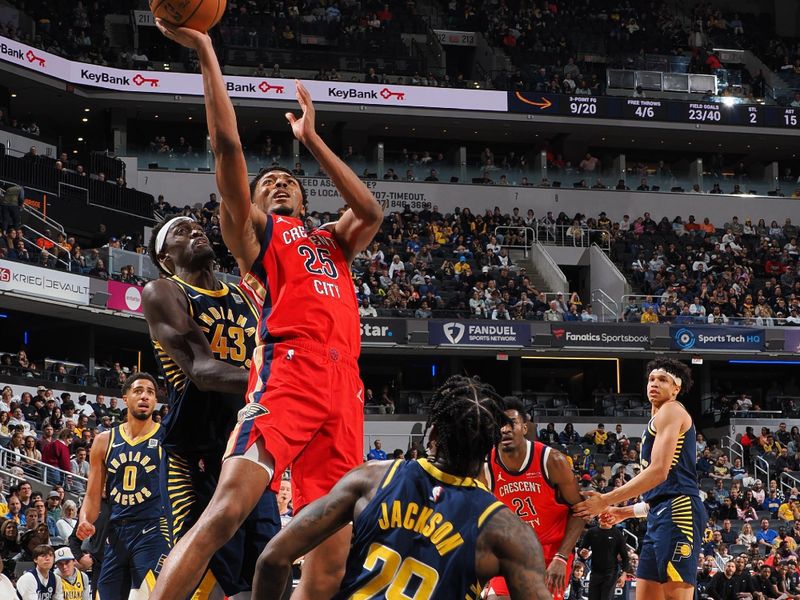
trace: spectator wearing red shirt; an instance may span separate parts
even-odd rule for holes
[[[59,432],[57,440],[47,445],[42,451],[42,462],[67,473],[71,473],[71,467],[69,447],[72,438],[72,434],[69,429],[65,428]],[[53,481],[48,481],[48,483],[60,483],[63,477],[61,473],[55,472],[51,474]]]
[[[772,276],[779,276],[783,274],[786,270],[786,266],[781,260],[780,255],[774,254],[769,257],[765,263],[764,268],[766,274]]]
[[[393,19],[393,16],[390,9],[388,4],[384,4],[382,9],[376,13],[377,17],[382,24],[389,22]]]

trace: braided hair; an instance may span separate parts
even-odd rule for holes
[[[426,434],[431,427],[435,427],[435,444],[436,458],[447,464],[451,473],[460,476],[474,476],[476,468],[480,466],[491,450],[500,441],[500,428],[509,420],[504,412],[505,408],[503,399],[491,385],[483,383],[476,377],[469,377],[458,375],[449,378],[442,387],[435,391],[429,405],[429,416],[426,426]]]

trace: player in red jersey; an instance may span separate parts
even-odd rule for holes
[[[521,519],[532,526],[542,546],[546,565],[546,585],[556,600],[561,600],[569,578],[575,546],[585,527],[585,520],[572,514],[571,506],[582,500],[569,460],[564,454],[537,441],[532,442],[525,438],[529,428],[527,416],[520,401],[506,398],[506,414],[512,421],[501,428],[501,441],[492,451],[484,473],[488,484],[496,496]],[[501,578],[494,578],[488,585],[490,599],[502,600],[510,597],[505,581]]]
[[[360,347],[360,325],[350,267],[353,258],[369,244],[383,221],[383,210],[363,183],[325,144],[315,130],[315,111],[308,91],[297,81],[297,96],[303,115],[285,114],[296,138],[311,151],[348,206],[338,221],[309,233],[303,223],[307,199],[301,183],[286,169],[263,169],[250,184],[235,115],[209,35],[156,22],[165,36],[197,51],[203,76],[208,127],[216,162],[216,180],[222,199],[220,214],[223,238],[245,276],[243,283],[262,305],[258,347],[254,352],[249,382],[248,404],[241,412],[230,441],[215,494],[196,524],[175,546],[162,570],[151,600],[183,600],[193,591],[212,555],[238,530],[267,486],[277,493],[283,472],[291,465],[295,511],[329,492],[334,483],[363,460],[363,389],[357,363]],[[305,557],[300,585],[293,596],[297,600],[329,598],[338,590],[349,549],[350,532],[347,526]],[[262,549],[253,548],[253,561]]]

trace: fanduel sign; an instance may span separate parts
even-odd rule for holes
[[[648,326],[634,325],[597,324],[568,322],[551,324],[552,346],[560,348],[567,347],[587,347],[596,348],[605,347],[646,349],[650,347],[650,335]]]
[[[451,321],[428,321],[429,345],[446,345],[515,346],[530,346],[530,324],[522,322],[503,321],[485,322]]]

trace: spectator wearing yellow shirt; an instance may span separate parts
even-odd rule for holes
[[[791,497],[778,508],[778,519],[785,521],[795,521],[800,520],[800,504],[795,496],[789,496]],[[793,550],[796,545],[793,539],[792,544],[794,547],[790,548]]]
[[[595,430],[588,432],[586,437],[591,441],[597,446],[604,446],[608,438],[608,434],[605,430],[604,424],[600,423]]]
[[[787,545],[787,549],[793,552],[797,549],[797,542],[792,536],[788,534],[785,527],[778,527],[778,534],[773,541],[773,548],[777,549],[785,541]]]
[[[640,322],[648,324],[651,323],[659,323],[659,316],[655,309],[653,305],[647,307],[646,311],[641,315]]]
[[[467,261],[465,256],[460,256],[459,261],[454,265],[454,269],[456,276],[460,276],[469,277],[472,273],[470,264]]]

